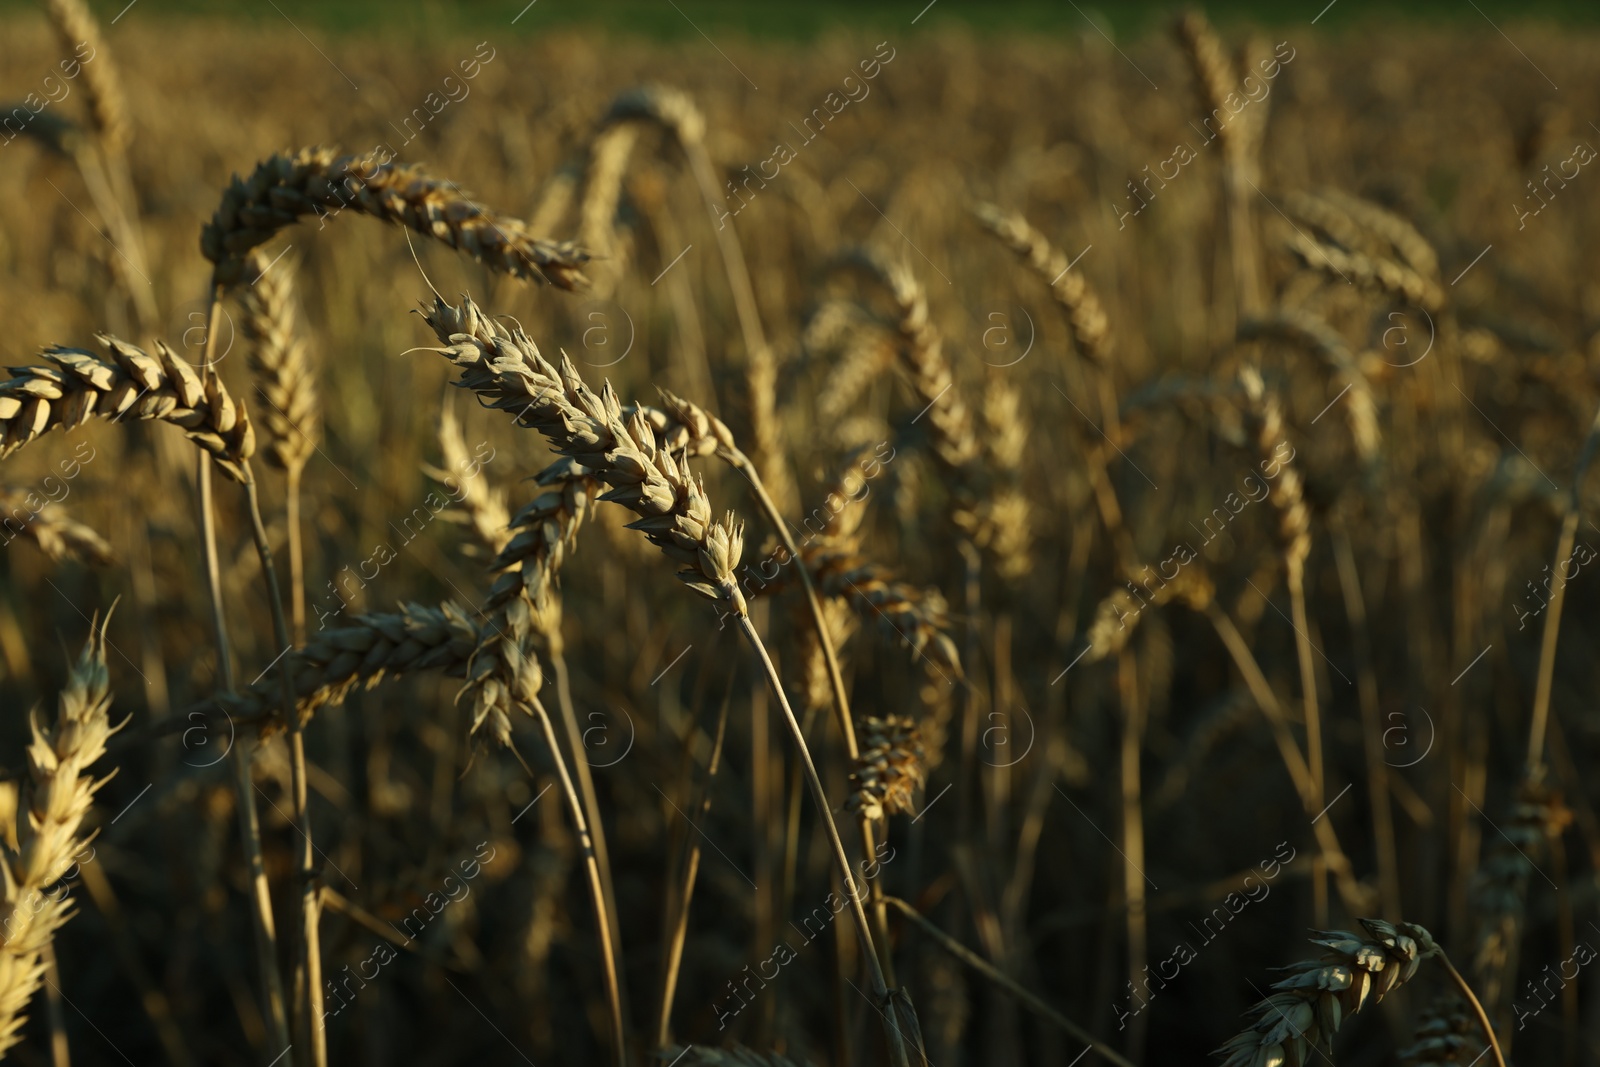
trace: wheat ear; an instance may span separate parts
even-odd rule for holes
[[[460,371],[460,382],[490,407],[512,413],[520,425],[538,430],[559,452],[572,456],[610,488],[601,498],[620,504],[641,516],[631,525],[682,567],[677,576],[682,582],[732,615],[762,666],[784,713],[814,800],[826,827],[840,879],[847,890],[875,993],[885,1010],[893,1005],[859,892],[802,731],[764,646],[749,620],[748,607],[733,574],[742,553],[743,527],[730,512],[721,522],[714,520],[701,481],[690,473],[687,463],[658,448],[652,423],[641,410],[625,418],[622,403],[608,382],[598,394],[588,387],[565,356],[559,371],[545,360],[529,336],[483,316],[468,298],[459,309],[438,300],[425,318],[446,346],[444,353]],[[898,1011],[885,1016],[886,1034],[896,1064],[905,1063],[904,1032]],[[539,677],[535,671],[519,677],[513,699],[524,704],[536,698]]]
[[[1386,994],[1412,978],[1423,960],[1442,952],[1427,930],[1414,924],[1362,919],[1365,935],[1338,931],[1318,931],[1311,941],[1324,950],[1318,959],[1291,963],[1284,978],[1272,984],[1273,993],[1249,1009],[1250,1025],[1216,1051],[1225,1057],[1223,1067],[1300,1067],[1310,1063],[1313,1050],[1331,1056],[1331,1042],[1346,1016],[1353,1014],[1370,1001],[1378,1004]]]
[[[201,251],[215,266],[215,282],[230,287],[246,279],[245,255],[283,229],[312,214],[327,219],[345,208],[408,228],[468,254],[492,270],[517,277],[544,281],[563,289],[580,289],[588,283],[580,269],[589,256],[574,244],[537,238],[521,220],[479,206],[451,180],[427,177],[419,167],[394,163],[383,153],[339,156],[331,147],[305,148],[292,155],[275,155],[258,165],[248,179],[233,178],[210,222],[202,230]]]
[[[28,501],[37,497],[35,491],[0,487],[0,544],[8,544],[18,535],[30,540],[55,562],[72,559],[100,565],[109,564],[116,558],[111,545],[94,529],[67,516],[59,504],[47,503],[36,511]]]
[[[91,59],[80,64],[92,127],[109,152],[123,153],[131,139],[131,126],[120,78],[111,60],[98,24],[82,0],[48,0],[47,10],[59,41],[66,50],[73,53],[82,44],[91,49]]]
[[[158,419],[178,426],[235,481],[245,480],[244,465],[255,450],[254,430],[242,405],[236,403],[215,372],[205,368],[199,373],[161,341],[156,341],[154,357],[133,345],[102,334],[98,338],[110,354],[109,360],[80,349],[51,346],[40,354],[51,366],[12,367],[13,378],[0,383],[0,457],[9,455],[51,429],[73,429],[96,415],[110,419]]]
[[[30,790],[24,819],[19,816],[15,827],[18,850],[0,860],[4,870],[4,898],[0,905],[0,1056],[19,1042],[26,1006],[43,981],[45,967],[40,956],[72,913],[64,885],[56,896],[46,891],[70,872],[76,856],[94,835],[84,836],[81,827],[97,792],[111,776],[97,780],[88,770],[104,753],[107,740],[115,731],[109,720],[109,677],[104,658],[104,626],[94,627],[60,694],[53,727],[41,727],[36,714],[30,717],[32,740],[28,750]]]
[[[1346,250],[1316,239],[1297,230],[1286,238],[1287,246],[1309,269],[1337,276],[1342,280],[1397,296],[1431,313],[1442,309],[1445,302],[1444,292],[1437,282],[1400,263],[1387,258],[1370,256],[1360,252]]]
[[[1238,329],[1239,340],[1254,340],[1266,337],[1275,337],[1308,349],[1328,363],[1349,394],[1345,409],[1353,441],[1362,460],[1370,464],[1378,459],[1381,447],[1381,436],[1377,421],[1376,403],[1370,383],[1340,336],[1324,320],[1310,313],[1283,308],[1266,317],[1243,320]]]

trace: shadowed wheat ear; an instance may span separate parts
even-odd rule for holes
[[[114,562],[116,557],[112,548],[97,531],[65,514],[60,504],[48,501],[36,509],[37,495],[33,490],[0,487],[0,544],[9,544],[15,537],[20,536],[34,543],[55,562],[71,559],[102,565]]]
[[[66,876],[87,840],[80,829],[98,791],[111,776],[97,780],[87,770],[104,754],[106,742],[115,731],[109,720],[109,678],[104,658],[104,623],[92,631],[60,695],[53,728],[40,727],[36,713],[31,719],[32,740],[28,752],[30,790],[26,805],[19,810],[16,828],[17,852],[4,856],[4,898],[0,918],[0,1056],[19,1041],[28,1001],[43,982],[45,968],[40,956],[72,912],[65,889],[53,896],[47,890]]]
[[[8,455],[52,429],[73,429],[96,415],[110,419],[158,419],[177,426],[233,480],[246,481],[245,465],[255,449],[255,436],[244,406],[235,402],[215,372],[206,367],[199,373],[161,341],[156,341],[154,357],[135,346],[104,334],[98,337],[110,354],[109,360],[80,349],[51,346],[40,354],[51,366],[12,367],[13,377],[0,385],[0,457]]]
[[[441,411],[437,437],[440,445],[443,468],[424,466],[424,473],[444,485],[456,499],[457,507],[446,512],[446,517],[469,524],[476,538],[492,557],[498,554],[512,537],[511,520],[505,491],[492,485],[479,469],[469,476],[463,473],[474,465],[454,411],[447,405]]]
[[[870,716],[860,720],[858,734],[862,748],[850,773],[850,794],[846,802],[846,809],[874,820],[881,820],[889,814],[915,814],[916,794],[925,785],[927,766],[921,730],[916,721],[906,716],[890,715],[882,718]]]
[[[581,289],[588,283],[580,268],[589,255],[571,242],[555,242],[534,236],[520,219],[498,214],[476,203],[452,181],[426,176],[419,167],[395,163],[384,153],[339,156],[331,147],[304,148],[293,155],[275,155],[259,164],[247,180],[234,177],[212,219],[202,230],[201,251],[215,266],[215,282],[228,288],[247,278],[245,255],[285,228],[312,214],[326,219],[344,208],[403,226],[466,253],[490,269],[517,277],[544,281],[563,289]]]
[[[1429,1064],[1445,1064],[1468,1065],[1477,1063],[1486,1050],[1479,1034],[1478,1025],[1465,1001],[1452,992],[1436,998],[1421,1015],[1414,1033],[1415,1043],[1399,1051],[1398,1056],[1403,1067],[1424,1067]]]

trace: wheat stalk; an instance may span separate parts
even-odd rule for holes
[[[110,419],[157,419],[176,425],[228,475],[240,483],[246,479],[245,465],[255,449],[255,436],[244,406],[236,403],[215,372],[207,367],[198,373],[164,343],[157,340],[153,357],[138,347],[106,335],[97,336],[110,354],[109,360],[80,349],[51,346],[40,354],[51,366],[11,367],[12,378],[0,383],[0,457],[8,456],[51,429],[73,429],[96,415]]]
[[[104,626],[94,627],[60,694],[53,728],[42,728],[36,715],[30,717],[32,740],[28,750],[30,788],[25,819],[16,819],[17,850],[0,861],[4,871],[4,900],[0,904],[0,1055],[19,1042],[26,1006],[43,981],[45,967],[40,956],[72,913],[65,891],[53,896],[47,890],[66,875],[88,839],[80,832],[96,793],[110,778],[97,779],[87,771],[103,755],[108,738],[116,731],[109,721],[109,677],[104,658]]]
[[[258,165],[248,179],[233,178],[210,222],[202,229],[201,250],[214,265],[216,283],[230,287],[247,278],[245,255],[283,229],[312,214],[325,218],[346,208],[405,227],[464,252],[492,270],[521,278],[540,280],[570,291],[588,284],[580,269],[588,254],[569,242],[555,242],[535,237],[523,222],[479,206],[451,180],[427,177],[419,167],[395,163],[378,153],[339,156],[331,147],[305,148],[292,155],[277,154]]]

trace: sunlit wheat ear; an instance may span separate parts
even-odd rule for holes
[[[43,507],[36,491],[16,488],[0,488],[0,543],[8,543],[13,537],[20,536],[34,543],[52,560],[59,562],[70,559],[100,565],[112,563],[116,557],[111,545],[94,529],[71,518],[60,503],[46,502]]]
[[[1377,420],[1376,403],[1370,383],[1341,337],[1325,321],[1310,313],[1288,309],[1278,309],[1268,316],[1241,322],[1237,334],[1242,341],[1271,337],[1282,339],[1305,348],[1322,358],[1335,373],[1340,396],[1345,398],[1344,405],[1352,439],[1363,462],[1371,464],[1378,460],[1382,442]]]
[[[890,814],[916,814],[916,798],[926,781],[926,755],[921,731],[916,721],[906,716],[890,715],[885,717],[865,717],[858,724],[860,752],[850,773],[850,794],[845,802],[847,810],[878,821]]]
[[[311,215],[327,219],[346,209],[405,227],[468,254],[492,270],[518,277],[544,281],[563,289],[581,289],[588,283],[580,268],[589,255],[571,242],[551,241],[535,236],[521,220],[494,212],[476,202],[451,180],[428,177],[419,167],[395,163],[382,153],[340,156],[331,148],[306,148],[292,155],[275,155],[258,165],[248,179],[233,178],[210,222],[202,229],[201,250],[214,265],[216,282],[227,287],[247,280],[245,255],[281,230]]]
[[[1346,1018],[1370,1002],[1375,1003],[1413,977],[1421,961],[1440,952],[1427,930],[1414,924],[1362,919],[1365,935],[1336,931],[1318,932],[1311,941],[1325,950],[1317,960],[1296,962],[1285,969],[1288,975],[1271,985],[1272,993],[1247,1011],[1249,1026],[1216,1051],[1224,1057],[1223,1067],[1304,1067],[1332,1054],[1331,1041]]]
[[[1020,214],[1005,211],[992,204],[980,203],[973,210],[977,219],[1023,261],[1026,267],[1047,284],[1053,298],[1063,309],[1079,353],[1097,365],[1108,365],[1113,354],[1113,337],[1110,321],[1102,303],[1082,273],[1074,269],[1066,255],[1056,248]]]
[[[87,840],[80,831],[97,791],[111,776],[97,780],[88,770],[104,753],[106,741],[115,731],[109,720],[109,678],[104,658],[104,629],[96,628],[72,668],[65,689],[61,692],[53,726],[41,727],[36,713],[31,720],[32,741],[28,749],[28,794],[15,827],[18,850],[3,856],[4,900],[0,904],[0,1055],[18,1042],[28,1002],[43,981],[41,954],[73,911],[65,892],[53,886],[69,873]]]
[[[295,321],[295,264],[286,258],[275,263],[258,249],[246,258],[246,276],[252,283],[242,290],[244,313],[240,325],[247,344],[246,355],[261,403],[257,413],[264,430],[261,452],[268,462],[281,470],[299,472],[314,451],[320,434],[320,404],[314,375]]]
[[[192,442],[210,454],[219,468],[235,480],[245,481],[245,463],[255,451],[255,436],[244,407],[236,403],[213,370],[197,371],[159,340],[153,356],[135,346],[102,334],[99,339],[109,353],[109,360],[80,349],[52,346],[40,353],[50,366],[12,367],[12,378],[0,384],[0,456],[8,455],[52,429],[72,429],[97,416],[114,420],[157,419],[181,427]]]
[[[47,10],[59,42],[67,55],[83,56],[79,51],[80,45],[88,45],[92,58],[79,65],[87,98],[90,118],[97,135],[110,153],[119,154],[125,150],[131,137],[131,126],[127,117],[127,106],[120,79],[100,32],[100,27],[82,0],[48,0]]]

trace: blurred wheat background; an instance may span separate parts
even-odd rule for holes
[[[873,7],[797,40],[728,8],[628,9],[585,27],[538,7],[332,22],[297,7],[242,22],[57,0],[0,14],[0,321],[7,322],[0,620],[6,883],[0,1046],[18,1064],[1051,1063],[1242,1064],[1600,1063],[1597,793],[1600,475],[1588,473],[1600,404],[1600,72],[1593,30],[1494,9],[1398,23],[1339,9],[1252,18],[1052,12],[1046,22]],[[367,157],[346,190],[371,202],[311,201],[338,153]],[[661,516],[623,490],[646,471],[676,502]],[[757,648],[765,648],[810,751],[803,760]],[[263,556],[242,481],[258,486]],[[283,679],[300,703],[286,731]]]

